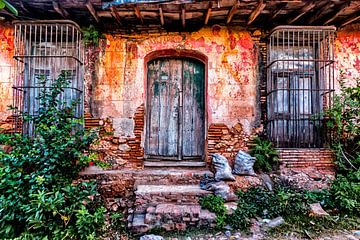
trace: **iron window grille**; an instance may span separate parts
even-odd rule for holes
[[[334,90],[334,41],[335,27],[327,26],[279,26],[272,31],[269,37],[267,63],[267,130],[269,138],[277,147],[293,148],[306,147],[323,147],[329,141],[324,124],[325,119],[322,113],[325,109],[331,105],[331,101]]]
[[[66,104],[70,104],[73,101],[77,101],[74,118],[81,118],[83,114],[83,46],[81,40],[81,31],[78,25],[72,21],[64,20],[40,20],[36,21],[14,21],[15,33],[15,52],[14,57],[16,61],[15,68],[15,79],[13,89],[14,96],[13,101],[14,111],[13,109],[15,131],[25,134],[33,135],[35,131],[33,121],[24,121],[20,118],[23,114],[36,117],[39,109],[39,101],[38,96],[42,90],[50,90],[55,79],[57,79],[62,71],[66,71],[70,79],[70,83],[59,96],[60,100]],[[45,80],[45,84],[39,84],[41,80]]]

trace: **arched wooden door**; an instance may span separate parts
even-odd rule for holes
[[[147,125],[145,151],[145,158],[150,159],[180,160],[189,159],[203,159],[204,155],[205,131],[205,67],[202,62],[192,59],[159,58],[148,62],[147,67]]]

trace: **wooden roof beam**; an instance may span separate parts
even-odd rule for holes
[[[313,23],[317,20],[319,19],[326,14],[329,10],[330,9],[336,5],[332,2],[328,3],[324,3],[326,4],[324,5],[314,13],[310,19],[308,20],[308,24],[312,24]]]
[[[29,13],[31,12],[25,7],[23,2],[21,0],[20,3],[20,7],[24,12]]]
[[[122,25],[120,17],[114,5],[110,7],[111,13],[111,14],[116,21],[119,25]]]
[[[134,6],[134,10],[136,17],[141,21],[142,25],[144,23],[143,20],[139,7],[136,5]]]
[[[316,6],[316,1],[310,1],[304,5],[300,10],[296,10],[293,12],[298,13],[297,15],[291,18],[287,21],[287,24],[291,24],[298,20],[299,19],[304,15],[307,13]]]
[[[164,25],[164,18],[162,6],[159,7],[159,12],[160,22],[163,27]]]
[[[280,13],[287,5],[287,3],[285,2],[283,3],[281,3],[276,11],[274,12],[273,13],[270,18],[270,20],[272,20],[276,18]]]
[[[85,4],[88,10],[94,18],[96,21],[97,22],[101,21],[100,20],[100,19],[90,0],[88,0]]]
[[[341,27],[343,27],[355,21],[360,19],[360,11],[357,11],[353,14],[343,22],[340,26]]]
[[[184,3],[181,7],[181,15],[182,27],[185,28],[186,26],[185,11],[185,7]]]
[[[64,18],[65,18],[69,17],[69,13],[59,5],[59,3],[55,1],[52,2],[54,10]]]
[[[210,0],[208,7],[206,14],[205,13],[204,25],[207,25],[211,14],[212,8],[212,3]]]
[[[250,25],[259,15],[266,6],[266,3],[263,2],[263,0],[261,0],[258,4],[256,8],[254,10],[250,15],[247,22],[247,25]]]
[[[238,9],[238,3],[236,0],[236,2],[229,11],[227,16],[226,23],[227,24],[229,24],[231,22],[234,15]]]
[[[350,5],[350,1],[346,1],[346,2],[342,4],[338,7],[336,6],[335,8],[336,14],[333,15],[324,22],[323,24],[326,25],[332,22],[342,13],[344,9]]]

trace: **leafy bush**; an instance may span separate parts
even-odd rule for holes
[[[260,170],[265,171],[263,172],[268,172],[274,169],[274,168],[277,164],[278,158],[278,154],[276,150],[274,149],[272,144],[269,140],[263,139],[257,136],[254,140],[255,146],[250,150],[250,154],[255,157],[256,157],[256,160],[254,165],[254,169],[259,171]]]
[[[97,29],[92,25],[88,26],[90,27],[86,27],[82,29],[83,37],[83,43],[84,41],[85,45],[89,45],[98,46],[99,44],[99,40],[104,38],[104,35]]]
[[[82,122],[73,118],[76,102],[73,102],[70,106],[60,100],[59,96],[70,82],[71,77],[68,72],[62,72],[53,85],[52,89],[47,88],[42,90],[39,97],[40,105],[37,117],[22,115],[23,121],[33,121],[36,130],[34,137],[23,135],[15,135],[10,138],[2,137],[13,148],[10,152],[1,154],[0,163],[0,221],[0,233],[3,238],[34,239],[95,239],[104,224],[104,210],[99,199],[95,184],[91,182],[85,182],[78,184],[73,183],[79,172],[91,159],[83,153],[95,139],[96,134],[83,131],[79,126]],[[45,84],[46,78],[41,78],[40,84]]]
[[[336,176],[336,178],[333,182],[331,187],[331,191],[335,207],[339,209],[342,214],[359,215],[360,217],[360,171],[359,169],[356,171],[352,171],[346,176],[340,174]]]
[[[251,188],[246,191],[242,191],[236,192],[239,198],[238,203],[238,207],[229,219],[229,222],[234,228],[246,230],[250,225],[250,219],[258,217],[263,218],[274,218],[280,216],[286,219],[295,216],[307,214],[306,200],[301,192],[295,190],[288,187],[277,185],[273,192],[267,190],[261,187],[255,187]]]
[[[224,204],[224,200],[222,197],[214,195],[209,195],[205,197],[200,199],[200,203],[203,208],[207,209],[211,212],[215,213],[216,215],[216,222],[217,228],[223,228],[226,222],[226,208]]]
[[[340,93],[334,96],[333,101],[333,105],[325,111],[325,116],[328,118],[326,123],[328,128],[331,133],[331,141],[332,139],[331,147],[336,151],[337,157],[337,165],[340,172],[344,172],[352,170],[358,170],[360,166],[360,79],[357,79],[355,86],[345,86],[345,79],[341,73],[340,84]]]
[[[359,215],[360,211],[360,125],[360,79],[356,79],[354,86],[346,86],[346,80],[342,72],[339,82],[340,86],[340,93],[334,96],[333,101],[333,105],[325,111],[324,115],[328,118],[326,123],[328,128],[331,133],[331,147],[336,153],[336,162],[338,170],[336,178],[333,182],[330,190],[334,204],[334,207],[340,210],[342,214],[354,214]]]

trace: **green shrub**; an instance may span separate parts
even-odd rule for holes
[[[219,229],[223,228],[226,222],[226,212],[227,214],[226,208],[224,204],[225,203],[223,198],[219,196],[213,195],[209,195],[200,199],[200,203],[203,208],[207,209],[211,212],[215,213],[216,215],[216,225]]]
[[[333,182],[331,186],[331,193],[333,197],[334,206],[340,210],[342,214],[359,215],[360,217],[360,170],[358,169],[357,171],[353,171],[349,172],[347,176],[344,176],[340,174],[336,176],[336,178]]]
[[[252,156],[256,157],[256,160],[254,165],[254,169],[258,171],[260,170],[266,172],[272,171],[276,165],[277,167],[278,158],[278,154],[276,150],[270,141],[259,137],[256,137],[254,140],[255,145],[254,146],[249,152]]]
[[[339,82],[340,86],[340,93],[334,96],[333,101],[333,105],[323,113],[328,118],[326,124],[326,125],[331,134],[331,147],[336,153],[337,174],[335,179],[332,184],[330,191],[334,207],[340,210],[341,214],[359,215],[360,211],[360,153],[360,78],[356,79],[354,86],[346,86],[346,80],[342,72]]]
[[[255,187],[251,188],[246,191],[238,191],[237,194],[239,198],[237,208],[231,217],[229,217],[229,223],[235,228],[245,230],[250,227],[250,220],[257,217],[270,219],[281,216],[285,219],[295,216],[307,214],[306,200],[301,192],[292,189],[288,187],[277,185],[273,192],[261,187]]]
[[[47,88],[41,91],[39,98],[40,102],[39,113],[38,117],[22,116],[24,121],[33,121],[36,131],[33,137],[25,135],[15,135],[5,142],[11,145],[12,149],[10,153],[1,153],[0,158],[0,220],[0,235],[4,238],[35,239],[96,239],[104,224],[104,210],[93,182],[76,184],[72,181],[78,176],[78,172],[92,160],[89,156],[84,154],[96,137],[94,133],[87,132],[78,126],[83,122],[73,118],[76,101],[69,106],[60,100],[59,96],[70,82],[71,76],[66,72],[62,72],[54,82],[52,89]],[[45,78],[41,78],[40,84],[45,84]]]
[[[352,170],[358,170],[360,166],[360,78],[356,80],[356,86],[346,86],[345,84],[346,80],[341,72],[341,77],[339,82],[340,86],[340,93],[334,96],[332,106],[323,113],[328,118],[326,124],[328,129],[331,133],[331,146],[336,152],[338,170],[342,173]]]
[[[83,37],[83,43],[84,41],[85,45],[89,45],[98,46],[99,44],[99,40],[105,38],[103,34],[97,29],[92,25],[88,26],[90,27],[85,27],[82,29]]]

